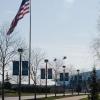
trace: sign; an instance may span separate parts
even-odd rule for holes
[[[28,61],[22,61],[22,75],[23,75],[27,76],[28,74]]]
[[[45,69],[43,67],[41,70],[41,79],[45,79]]]
[[[65,73],[65,78],[64,77],[64,74],[62,73],[60,73],[60,81],[64,81],[64,80],[65,79],[65,81],[67,81],[69,80],[69,73]]]
[[[65,73],[65,81],[68,81],[69,79],[69,73]]]
[[[13,61],[13,75],[19,75],[19,61]]]
[[[52,79],[52,68],[48,68],[48,79]]]
[[[28,75],[28,61],[22,61],[22,73],[20,74],[24,75]],[[13,61],[13,75],[19,75],[19,61]]]
[[[46,77],[46,70],[47,69],[43,68],[41,70],[41,79],[45,79]],[[47,74],[48,76],[47,77],[48,79],[52,79],[52,68],[48,68]]]

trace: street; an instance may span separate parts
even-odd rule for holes
[[[81,95],[83,96],[77,96],[64,98],[60,99],[55,99],[58,100],[80,100],[82,98],[88,97],[85,95]],[[33,96],[23,96],[22,95],[21,100],[30,99],[34,98],[34,94]],[[5,97],[5,100],[18,100],[18,97]],[[40,98],[45,97],[45,95],[39,95],[36,97]],[[50,95],[49,93],[48,97],[53,96],[55,95],[53,94]],[[57,94],[57,96],[62,96],[64,94]],[[67,94],[65,95],[69,95],[71,94]],[[2,98],[0,98],[0,100],[2,100]]]

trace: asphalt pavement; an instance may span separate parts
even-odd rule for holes
[[[77,96],[64,98],[60,99],[55,99],[58,100],[80,100],[81,98],[85,98],[86,96],[87,95],[83,95],[81,96]],[[34,98],[34,94],[33,96],[21,96],[21,100],[30,99]],[[18,100],[20,98],[16,97],[5,97],[4,100]],[[37,95],[37,98],[41,98],[46,96],[45,95]],[[49,94],[48,97],[53,96],[55,95],[53,94]],[[62,96],[64,94],[57,94],[57,96]],[[72,95],[70,94],[65,94],[68,95]],[[2,100],[2,98],[0,98],[0,100]]]

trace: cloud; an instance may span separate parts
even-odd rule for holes
[[[64,0],[64,3],[65,7],[70,8],[72,7],[76,0]]]
[[[65,2],[70,3],[74,3],[76,1],[74,0],[65,0]]]

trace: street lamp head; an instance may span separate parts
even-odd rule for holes
[[[65,57],[64,55],[63,59],[67,59],[66,55]]]
[[[64,68],[67,66],[62,66]]]
[[[54,60],[55,61],[57,61],[56,57]]]
[[[22,53],[23,51],[22,47],[21,49],[20,47],[18,50],[19,53]]]
[[[77,69],[77,73],[78,72],[81,70]]]
[[[45,59],[44,62],[47,63],[48,61],[48,59]]]

